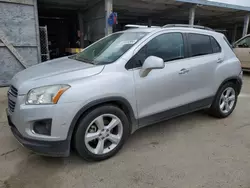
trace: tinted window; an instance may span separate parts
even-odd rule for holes
[[[141,67],[146,58],[150,56],[156,56],[162,58],[165,62],[168,61],[184,58],[184,43],[183,38],[181,33],[166,33],[168,34],[163,34],[156,37],[150,41],[127,63],[125,67],[128,69],[139,67]]]
[[[195,56],[205,55],[213,53],[212,44],[211,46],[210,38],[209,36],[197,34],[188,34],[188,38],[190,46],[190,52],[192,57]]]
[[[177,59],[184,58],[184,44],[183,40],[182,35],[181,33],[170,33],[166,34],[163,34],[152,39],[147,45],[147,57],[152,56],[154,56],[162,58],[165,62],[168,61]]]
[[[133,58],[133,62],[135,67],[140,67],[144,64],[143,63],[147,57],[147,48],[145,45],[144,47],[140,49],[140,50]]]
[[[213,53],[217,53],[221,52],[221,48],[217,41],[212,37],[210,37],[211,41],[212,49],[213,49]]]
[[[146,47],[148,46],[145,46],[139,50],[128,62],[125,66],[126,69],[131,69],[139,67],[141,67],[147,56]]]

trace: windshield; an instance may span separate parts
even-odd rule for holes
[[[146,33],[144,32],[126,32],[122,33],[116,33],[105,38],[90,46],[83,51],[74,56],[74,59],[85,62],[95,64],[106,64],[111,63],[115,61],[119,58],[126,52],[138,41],[146,35]]]

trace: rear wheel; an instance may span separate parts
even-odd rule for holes
[[[103,160],[108,158],[116,154],[121,148],[129,134],[129,125],[127,117],[121,109],[115,106],[110,105],[106,105],[97,108],[88,113],[79,123],[77,130],[75,134],[75,147],[80,156],[87,160]]]
[[[220,118],[224,118],[229,116],[234,110],[237,103],[238,96],[237,89],[236,85],[234,83],[228,82],[220,88],[210,109],[210,114],[211,114],[216,117]]]

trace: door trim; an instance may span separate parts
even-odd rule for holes
[[[182,115],[192,112],[210,107],[213,101],[214,97],[214,96],[203,99],[178,107],[162,112],[148,116],[144,117],[139,119],[139,128],[140,128],[156,123],[176,117]]]

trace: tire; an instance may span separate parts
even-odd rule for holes
[[[115,106],[111,105],[105,105],[96,108],[89,112],[79,121],[77,129],[74,136],[74,145],[76,150],[80,156],[86,160],[91,161],[99,161],[107,159],[115,155],[122,147],[129,135],[129,122],[127,117],[123,111],[119,108]],[[115,126],[113,125],[118,124]]]
[[[237,86],[233,83],[231,82],[227,82],[219,89],[211,106],[209,110],[209,113],[213,116],[219,118],[225,118],[229,116],[234,110],[236,106],[238,98]],[[235,97],[234,102],[235,103],[231,103],[228,101],[230,101],[229,97],[226,99],[225,100],[226,91],[227,93],[230,89],[232,95],[229,94],[230,97],[231,95],[231,100],[232,98],[233,93]],[[227,105],[227,103],[230,108],[230,111],[228,108],[226,111]],[[223,100],[225,105],[223,108]],[[225,110],[223,110],[224,108]]]

